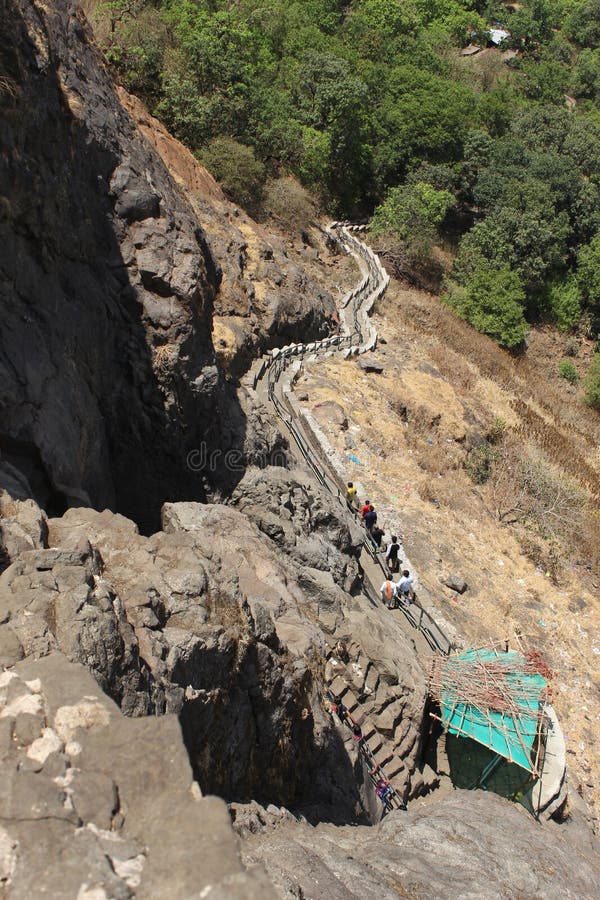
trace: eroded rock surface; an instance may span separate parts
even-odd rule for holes
[[[402,897],[436,898],[440,897],[537,900],[541,898],[591,898],[596,895],[599,871],[597,851],[589,842],[579,842],[580,834],[540,827],[523,809],[495,795],[482,792],[457,791],[444,800],[388,815],[380,825],[369,828],[320,826],[313,827],[255,810],[254,815],[236,816],[238,830],[244,835],[243,858],[247,864],[264,863],[280,897],[307,897],[332,900],[397,898]]]
[[[215,365],[211,336],[212,305],[220,278],[195,216],[155,152],[147,145],[120,104],[99,53],[91,46],[83,13],[69,0],[55,0],[50,4],[2,0],[2,70],[10,88],[1,92],[3,126],[0,137],[0,294],[3,310],[0,356],[3,453],[24,471],[31,470],[38,481],[36,496],[54,512],[70,504],[117,505],[140,521],[156,524],[163,496],[203,495],[201,482],[190,482],[185,464],[187,450],[203,440],[214,443],[222,379]]]
[[[238,507],[184,502],[164,505],[162,531],[148,538],[140,535],[134,523],[117,514],[75,508],[48,523],[48,547],[22,552],[0,577],[0,649],[5,666],[57,650],[91,670],[101,687],[130,715],[178,713],[194,770],[202,786],[230,799],[276,803],[341,822],[369,816],[372,804],[365,773],[345,730],[336,728],[323,703],[325,682],[333,677],[355,692],[362,706],[354,714],[381,737],[375,748],[394,763],[397,788],[408,796],[418,763],[419,733],[425,702],[424,675],[398,622],[359,593],[360,574],[356,558],[359,535],[343,513],[311,478],[300,472],[272,469],[248,472]],[[336,663],[331,648],[341,639],[349,647],[348,667]]]
[[[0,875],[3,886],[15,900],[37,897],[129,900],[133,896],[150,898],[206,896],[251,897],[271,896],[270,884],[260,869],[248,874],[243,867],[225,804],[216,798],[203,798],[192,775],[177,719],[173,717],[126,719],[83,667],[68,662],[62,654],[56,652],[38,660],[26,660],[0,676],[0,820]]]
[[[110,507],[131,516],[147,532],[158,528],[162,501],[183,499],[204,500],[216,489],[230,491],[248,462],[266,465],[285,443],[246,395],[239,399],[231,381],[262,347],[306,334],[323,334],[334,309],[332,298],[317,287],[300,267],[289,266],[283,250],[275,252],[257,226],[244,216],[237,225],[223,224],[224,210],[211,209],[201,218],[162,161],[121,104],[100,55],[90,42],[88,26],[79,5],[71,0],[43,4],[28,0],[1,0],[0,44],[2,130],[0,137],[0,291],[4,322],[0,339],[0,451],[29,480],[32,495],[51,516],[70,506]],[[225,448],[238,454],[236,467],[209,462]],[[240,343],[234,342],[229,366],[229,335],[239,331]]]
[[[119,89],[120,99],[148,140],[157,150],[175,178],[185,189],[200,224],[209,236],[211,249],[222,271],[222,279],[214,303],[213,337],[217,356],[229,374],[235,376],[247,368],[251,361],[265,349],[297,340],[314,340],[325,336],[336,321],[334,299],[323,282],[327,282],[327,264],[320,259],[318,249],[308,248],[317,261],[308,266],[299,253],[298,242],[254,221],[226,198],[210,174],[201,166],[192,153],[171,135],[145,108],[140,100]],[[307,222],[304,226],[325,255],[323,236]]]

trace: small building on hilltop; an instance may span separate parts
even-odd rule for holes
[[[562,806],[566,798],[564,738],[550,701],[551,695],[550,680],[553,675],[537,650],[523,653],[506,648],[472,649],[445,657],[436,657],[432,662],[429,684],[429,695],[435,706],[432,716],[439,720],[446,734],[446,752],[452,781],[455,787],[490,790],[521,803],[536,816],[550,816]]]

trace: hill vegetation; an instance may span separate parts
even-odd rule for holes
[[[551,321],[565,332],[577,328],[596,341],[600,322],[600,0],[529,0],[512,4],[474,0],[235,0],[115,0],[98,6],[99,30],[107,55],[127,88],[140,95],[159,118],[214,170],[232,198],[250,208],[257,207],[275,179],[292,174],[334,216],[373,217],[374,233],[385,239],[390,261],[399,272],[440,285],[444,275],[444,300],[473,325],[510,349],[522,347],[530,322]],[[454,266],[432,264],[434,245],[442,245]],[[509,32],[498,48],[492,46],[491,27]],[[463,56],[460,49],[473,42],[483,49],[475,56]],[[598,407],[598,392],[592,384],[587,400]]]

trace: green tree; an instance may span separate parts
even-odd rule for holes
[[[498,204],[483,221],[477,223],[463,239],[458,255],[457,269],[469,272],[469,259],[481,257],[500,266],[505,262],[515,271],[528,291],[540,290],[548,277],[564,268],[570,227],[567,213],[556,209],[553,196],[549,187],[538,180],[528,179],[524,181],[510,180],[503,185]]]
[[[518,111],[513,120],[511,129],[513,136],[521,141],[526,148],[533,150],[554,150],[561,152],[566,138],[570,130],[573,116],[564,106],[536,105]]]
[[[527,333],[527,324],[524,317],[523,308],[525,301],[525,293],[518,277],[506,264],[496,268],[480,258],[463,285],[451,281],[443,300],[463,318],[479,331],[489,336],[502,346],[508,348],[514,348],[522,345]]]
[[[264,164],[257,159],[252,149],[226,136],[220,136],[211,140],[205,149],[199,153],[200,160],[221,184],[224,190],[231,199],[245,207],[252,207],[260,201],[266,178],[266,170]]]
[[[298,169],[301,180],[315,191],[322,190],[327,180],[328,175],[329,161],[331,153],[331,142],[329,133],[319,131],[309,126],[303,126],[302,131],[300,158]]]
[[[576,326],[581,316],[581,294],[576,280],[572,275],[551,283],[549,290],[549,308],[559,330],[564,332],[568,331]]]
[[[588,2],[575,5],[565,22],[565,32],[573,41],[583,47],[597,47],[600,43],[600,0],[590,0]]]
[[[157,100],[165,50],[173,44],[161,11],[155,8],[146,0],[112,0],[112,2],[99,3],[92,13],[97,38],[109,61],[117,71],[122,82],[128,90],[139,95],[151,106]]]
[[[516,110],[523,102],[513,85],[502,83],[485,92],[480,96],[477,108],[477,119],[493,137],[499,137],[506,133],[509,128]]]
[[[400,36],[416,33],[418,25],[418,17],[410,5],[398,3],[397,0],[360,0],[351,5],[344,29],[347,40],[351,45],[360,49],[362,55],[372,60],[385,59],[390,50],[390,46]]]
[[[411,64],[393,68],[387,75],[383,99],[374,112],[373,120],[374,169],[378,188],[382,194],[388,186],[403,179],[409,166],[423,160],[442,162],[460,158],[463,139],[475,112],[475,101],[473,92],[462,85],[431,73],[421,71]]]
[[[568,128],[561,149],[566,156],[585,178],[593,178],[597,183],[600,178],[600,118],[592,118],[588,116],[570,117]]]
[[[569,85],[569,71],[567,67],[555,60],[547,56],[541,60],[525,59],[520,67],[523,78],[523,89],[526,96],[531,99],[547,104],[564,104],[564,97]]]
[[[332,54],[310,51],[289,71],[290,86],[292,96],[305,124],[321,130],[343,121],[355,123],[366,109],[368,94],[367,86],[355,76],[351,66],[347,61]]]
[[[600,233],[598,233],[589,244],[581,249],[578,255],[577,280],[580,291],[587,306],[596,310],[600,309]]]
[[[588,405],[597,410],[600,410],[600,353],[595,353],[592,359],[585,381],[586,392],[585,395],[585,400]]]
[[[600,94],[600,49],[584,49],[579,55],[572,70],[571,77],[571,90],[575,97],[589,98],[593,99]]]
[[[454,203],[454,197],[448,190],[437,190],[430,184],[421,182],[391,189],[384,203],[376,209],[371,222],[372,234],[395,233],[403,242],[413,239],[432,238],[450,208]]]
[[[528,0],[510,16],[510,32],[511,36],[507,43],[511,46],[524,51],[533,51],[541,45],[550,41],[552,37],[552,28],[557,22],[556,12],[547,0]]]

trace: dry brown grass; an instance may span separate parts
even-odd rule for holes
[[[565,395],[548,381],[534,358],[514,357],[494,344],[489,338],[476,332],[429,296],[417,291],[403,290],[401,304],[396,299],[394,312],[406,325],[407,329],[428,335],[435,339],[427,350],[443,375],[453,382],[456,375],[460,388],[466,392],[473,388],[471,364],[484,377],[489,379],[510,395],[511,404],[520,421],[519,429],[523,439],[536,441],[549,459],[559,465],[596,495],[600,497],[600,472],[591,465],[585,453],[600,443],[600,416],[578,403],[565,403]],[[394,301],[387,299],[385,309],[386,313]],[[460,358],[468,360],[461,366]],[[443,342],[438,339],[443,334]]]
[[[534,524],[539,533],[546,538],[571,540],[574,534],[581,532],[585,512],[589,501],[583,490],[557,467],[549,464],[537,449],[523,444],[515,433],[510,439],[502,442],[502,446],[496,449],[487,488],[495,516],[504,524],[529,523]]]
[[[435,363],[440,372],[447,380],[451,381],[454,387],[465,393],[469,393],[473,390],[476,380],[476,371],[462,356],[444,344],[437,344],[430,347],[429,356]]]
[[[557,465],[591,491],[594,496],[600,497],[600,474],[587,463],[571,433],[562,429],[559,417],[553,412],[553,421],[549,421],[538,413],[528,404],[517,398],[513,398],[512,405],[522,422],[515,431],[526,442],[534,442]],[[583,440],[587,442],[587,437],[583,435]]]
[[[359,464],[353,464],[344,446],[344,436],[334,425],[326,431],[347,472],[374,501],[384,523],[397,525],[424,592],[428,590],[439,612],[450,621],[471,645],[519,635],[526,645],[543,650],[557,674],[558,693],[554,704],[565,732],[573,767],[585,784],[585,799],[592,800],[600,771],[596,736],[597,708],[590,695],[598,681],[598,674],[600,513],[584,482],[600,474],[600,418],[580,405],[578,397],[557,375],[556,354],[563,354],[564,341],[536,333],[524,358],[514,358],[459,320],[433,296],[392,286],[375,317],[378,329],[388,342],[380,350],[385,372],[379,375],[362,373],[355,362],[326,361],[318,365],[306,386],[312,403],[334,399],[344,407]],[[498,456],[498,475],[505,477],[506,504],[522,489],[522,511],[511,525],[501,520],[492,503],[492,483],[474,484],[459,460],[477,445]],[[439,582],[450,571],[462,575],[470,587],[463,597],[453,597]],[[516,470],[511,474],[507,457],[512,446]],[[578,337],[580,359],[588,353],[587,344]],[[587,698],[582,701],[582,685],[588,682]],[[533,459],[533,466],[523,465],[525,457]],[[376,450],[382,445],[386,451],[385,459]]]

